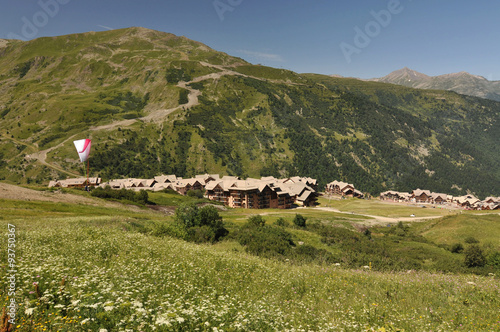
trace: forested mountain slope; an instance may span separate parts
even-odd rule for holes
[[[286,70],[254,65],[183,37],[141,28],[118,30],[38,39],[28,42],[10,41],[0,48],[0,128],[1,178],[17,182],[33,181],[41,183],[49,179],[83,172],[72,143],[73,139],[88,137],[94,139],[90,162],[92,174],[106,178],[123,177],[150,177],[161,173],[187,176],[207,172],[244,176],[295,175],[316,177],[322,185],[335,179],[349,181],[361,190],[375,194],[386,189],[409,190],[419,187],[457,195],[469,190],[479,195],[500,195],[500,103],[445,91],[419,90],[388,84],[310,74],[299,74]]]

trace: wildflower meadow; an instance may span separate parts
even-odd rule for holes
[[[219,250],[208,244],[201,245],[167,237],[154,237],[137,225],[141,222],[124,217],[68,217],[16,220],[8,221],[17,228],[17,268],[16,300],[19,305],[14,326],[16,331],[340,331],[500,331],[500,283],[496,276],[459,275],[409,271],[396,273],[376,272],[368,268],[357,270],[344,269],[340,264],[319,265],[313,264],[296,265],[286,262],[256,257],[239,250]],[[3,277],[0,291],[2,307],[9,303],[7,280]],[[2,255],[1,266],[7,270],[6,255]],[[7,248],[7,237],[2,237],[1,248]],[[0,225],[7,230],[7,223],[2,220]]]

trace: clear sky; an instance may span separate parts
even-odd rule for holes
[[[500,80],[500,2],[487,0],[309,0],[177,0],[3,0],[0,15],[0,38],[18,38],[26,40],[40,37],[139,26],[184,36],[202,42],[219,51],[243,58],[252,63],[293,70],[300,73],[309,72],[366,78],[380,77],[405,66],[428,75],[436,75],[464,71],[493,80]]]

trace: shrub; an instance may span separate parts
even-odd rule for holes
[[[186,229],[197,226],[198,220],[197,222],[198,214],[198,207],[194,204],[190,203],[186,203],[180,205],[175,211],[174,220]]]
[[[363,235],[364,235],[369,239],[373,238],[371,236],[371,234],[372,234],[369,228],[367,228],[363,231]]]
[[[306,225],[306,221],[307,219],[301,215],[300,214],[296,214],[293,220],[293,222],[296,226],[301,227],[305,227]]]
[[[453,244],[450,250],[453,253],[462,253],[464,250],[464,246],[460,243],[457,243]]]
[[[328,251],[324,249],[318,249],[313,246],[309,245],[302,245],[295,248],[296,259],[300,260],[307,263],[312,262],[328,263],[330,264],[335,263],[335,259],[333,255]]]
[[[176,209],[174,218],[177,224],[184,229],[187,235],[186,239],[197,243],[206,242],[215,242],[229,233],[224,226],[222,217],[219,215],[218,211],[214,206],[208,205],[200,209],[194,203],[186,203],[188,204],[183,204]]]
[[[473,237],[471,236],[470,236],[465,239],[465,243],[470,244],[475,244],[479,243],[479,241]]]
[[[181,239],[187,239],[187,233],[185,229],[181,227],[180,228],[178,224],[171,224],[164,222],[158,222],[154,224],[151,230],[151,235],[159,237],[169,236]]]
[[[500,252],[492,252],[488,257],[487,261],[487,265],[497,269],[500,269]]]
[[[204,226],[196,226],[189,229],[188,235],[188,239],[193,242],[198,243],[212,243],[216,242],[217,238],[216,234],[214,230],[214,229],[207,225],[202,225]]]
[[[261,227],[265,225],[265,221],[263,217],[260,215],[253,215],[248,218],[247,225],[254,227]]]
[[[288,225],[288,224],[284,218],[280,217],[274,222],[274,225],[278,226],[282,226],[283,227]]]
[[[486,260],[484,254],[482,250],[479,246],[475,244],[471,244],[470,246],[466,248],[464,252],[465,256],[465,265],[470,268],[471,267],[482,267],[486,264]]]
[[[141,203],[143,204],[147,204],[149,200],[149,196],[146,190],[140,190],[138,194],[137,195],[136,200]]]
[[[190,197],[204,198],[203,197],[203,191],[198,189],[194,190],[191,189],[187,191],[186,195]]]
[[[248,224],[240,230],[238,237],[238,242],[242,245],[246,247],[246,251],[255,255],[266,257],[284,257],[288,256],[293,245],[294,245],[291,234],[280,227],[263,225],[259,227],[255,227],[252,225]]]
[[[149,197],[147,191],[143,190],[136,192],[132,190],[128,190],[124,188],[117,190],[112,189],[109,185],[104,188],[98,187],[92,190],[91,195],[92,196],[105,199],[123,200],[127,200],[133,202],[141,204],[147,204],[149,201]]]

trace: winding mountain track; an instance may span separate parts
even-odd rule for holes
[[[201,62],[203,66],[211,67],[220,70],[220,72],[212,73],[197,77],[190,81],[180,81],[176,86],[189,91],[188,98],[188,102],[169,109],[161,109],[150,112],[148,115],[135,119],[118,121],[105,125],[93,127],[89,129],[93,131],[106,130],[113,129],[117,127],[124,127],[129,126],[138,121],[161,123],[163,121],[172,113],[178,110],[190,108],[199,105],[199,101],[198,97],[202,94],[202,92],[189,86],[190,84],[208,80],[217,80],[224,76],[229,75],[248,77],[250,76],[228,69],[222,66]],[[261,80],[261,78],[254,78]]]
[[[46,166],[55,170],[71,176],[81,176],[80,174],[66,170],[56,165],[48,163],[46,160],[47,158],[47,154],[52,151],[60,147],[67,142],[72,139],[79,134],[76,134],[71,136],[62,142],[57,145],[45,150],[42,150],[29,155],[29,158],[33,159],[37,159],[41,164]]]
[[[146,116],[135,119],[131,119],[116,121],[108,124],[89,128],[92,131],[111,130],[118,127],[128,127],[139,121],[148,122],[161,123],[166,120],[171,113],[181,109],[187,109],[199,105],[199,97],[202,93],[200,90],[189,87],[190,84],[208,80],[217,80],[224,76],[230,75],[254,78],[260,80],[266,80],[261,78],[250,76],[231,70],[226,67],[203,62],[199,62],[204,66],[214,68],[221,71],[197,77],[190,81],[186,82],[182,81],[178,82],[177,87],[188,90],[188,102],[177,106],[173,108],[156,110],[151,112]],[[51,164],[46,161],[48,153],[58,148],[76,136],[75,134],[59,144],[48,149],[32,153],[28,158],[36,159],[42,164],[48,167],[71,176],[80,176],[79,174],[66,170],[56,165]],[[33,151],[37,151],[37,148],[33,146]],[[18,143],[27,145],[23,142]]]

